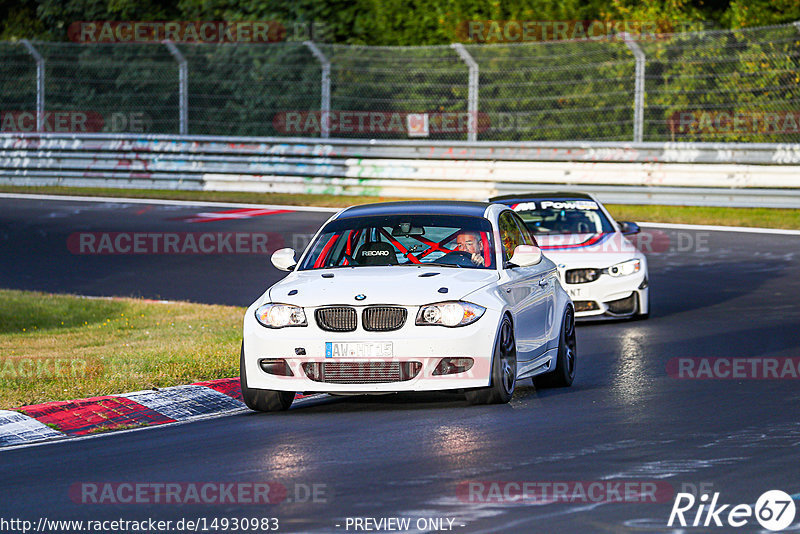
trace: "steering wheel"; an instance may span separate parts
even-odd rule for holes
[[[460,266],[474,267],[475,265],[472,260],[472,254],[465,251],[452,251],[437,259],[436,262],[439,263],[450,264]]]

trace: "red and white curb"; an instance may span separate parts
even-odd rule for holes
[[[242,400],[238,378],[207,381],[186,385],[114,395],[108,395],[68,401],[59,401],[20,407],[18,411],[0,410],[0,447],[16,446],[43,441],[90,435],[100,432],[166,424],[185,421],[244,410],[246,407]],[[298,394],[296,400],[311,397]]]

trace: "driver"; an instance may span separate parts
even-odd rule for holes
[[[461,231],[456,238],[456,250],[471,254],[471,260],[475,265],[484,266],[483,249],[483,244],[478,233],[470,231]]]

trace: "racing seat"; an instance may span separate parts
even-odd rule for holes
[[[356,253],[354,257],[355,261],[360,265],[397,265],[398,263],[395,249],[391,244],[379,241],[364,244]]]

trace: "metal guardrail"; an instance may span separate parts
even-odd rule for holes
[[[675,143],[455,142],[183,136],[116,134],[0,134],[0,184],[78,186],[311,193],[357,194],[383,196],[479,199],[499,193],[571,188],[593,191],[605,202],[626,203],[743,206],[800,208],[800,145]]]

